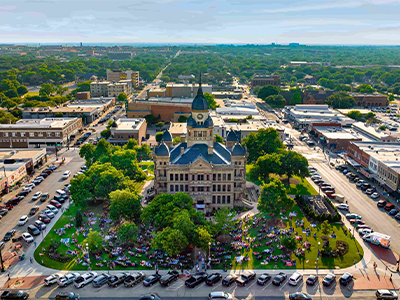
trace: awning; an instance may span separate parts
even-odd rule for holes
[[[349,157],[347,157],[347,162],[354,167],[359,167],[362,166],[353,159]]]
[[[205,204],[196,204],[196,208],[199,209],[205,209]]]
[[[366,169],[362,167],[359,169],[360,173],[362,173],[365,177],[369,178],[372,178],[372,174]]]

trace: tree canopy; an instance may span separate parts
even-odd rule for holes
[[[270,127],[268,128],[259,130],[255,133],[251,133],[245,138],[243,140],[244,145],[247,147],[248,154],[248,162],[254,162],[260,157],[266,154],[270,154],[275,153],[280,151],[280,150],[285,148],[282,142],[279,138],[279,135],[276,129]]]
[[[287,196],[285,187],[279,179],[270,179],[270,182],[263,185],[261,191],[257,207],[261,212],[266,213],[273,214],[276,216],[278,216],[280,212],[290,210],[294,205],[295,201],[291,198]]]

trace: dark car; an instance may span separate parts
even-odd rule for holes
[[[139,300],[161,300],[161,299],[158,294],[154,293],[150,294],[145,294],[140,297]]]
[[[349,273],[344,273],[340,278],[339,280],[340,284],[344,285],[348,285],[353,279],[353,275]]]
[[[137,284],[143,281],[146,277],[144,273],[142,272],[135,272],[126,277],[124,282],[124,286],[127,287],[132,287],[132,286]]]
[[[336,280],[336,276],[334,274],[330,273],[328,273],[325,277],[322,282],[324,286],[331,286]]]
[[[314,275],[311,275],[307,278],[306,283],[308,285],[314,285],[318,280],[318,276]]]
[[[156,283],[160,280],[161,276],[162,275],[156,274],[154,274],[148,277],[143,281],[143,285],[147,287],[152,285]]]
[[[33,225],[29,225],[27,229],[29,233],[33,236],[35,236],[40,235],[40,231],[37,227]]]
[[[253,271],[244,271],[237,280],[237,283],[242,286],[246,286],[250,281],[256,278],[256,273]]]
[[[222,284],[222,285],[229,286],[235,282],[236,282],[236,281],[238,277],[235,275],[231,274],[227,276],[223,279]]]
[[[60,292],[56,295],[55,299],[58,300],[73,300],[80,299],[80,295],[76,293],[72,292]]]
[[[206,284],[210,286],[211,286],[218,282],[222,279],[222,275],[219,273],[214,273],[210,275],[209,275],[206,280]]]
[[[45,202],[48,198],[49,200],[49,193],[45,192],[47,193],[43,193],[40,198],[40,201],[43,202]]]
[[[277,286],[279,286],[287,279],[287,275],[285,273],[281,272],[277,274],[273,280],[272,283],[273,284]]]
[[[296,293],[289,294],[289,299],[292,300],[312,300],[312,297],[309,295],[305,293],[300,292],[296,292]]]
[[[14,197],[8,201],[6,202],[9,204],[10,204],[14,206],[18,205],[20,201],[22,201],[24,198],[24,196],[18,196]]]
[[[1,209],[0,212],[0,216],[5,216],[8,212],[8,210],[6,209]]]
[[[33,206],[30,211],[29,214],[30,215],[35,215],[38,210],[39,210],[39,206]]]
[[[170,271],[166,274],[161,277],[160,280],[160,284],[163,286],[168,286],[171,282],[176,281],[179,277],[179,272],[175,270],[171,270],[173,271]]]
[[[16,231],[15,229],[8,231],[5,235],[3,239],[4,241],[8,241],[15,235]]]
[[[204,272],[198,272],[191,276],[190,278],[185,281],[185,285],[188,287],[193,288],[207,280],[207,274]]]
[[[40,175],[41,177],[46,178],[47,178],[49,174],[44,172],[43,171]]]
[[[127,276],[128,278],[129,274],[130,273],[125,273],[119,273],[110,277],[108,280],[108,285],[111,287],[116,287],[121,283],[123,283]]]
[[[52,200],[48,203],[54,206],[59,209],[60,208],[62,207],[62,204],[55,200]]]
[[[107,283],[108,281],[111,277],[111,275],[105,273],[101,274],[92,280],[92,285],[95,287],[100,287]]]
[[[51,221],[49,217],[48,217],[44,214],[39,214],[38,219],[38,220],[43,221],[41,222],[48,224],[46,223],[50,223],[50,221]]]
[[[29,295],[28,293],[21,290],[6,290],[5,292],[4,290],[0,296],[0,299],[28,299]]]
[[[368,189],[373,187],[368,183],[366,183],[362,185],[361,188],[362,191],[366,191]]]
[[[29,190],[22,190],[24,191],[20,191],[17,196],[22,196],[23,197],[27,196],[30,192]]]
[[[385,207],[387,203],[385,200],[379,200],[377,203],[377,207]]]
[[[271,276],[267,273],[262,274],[259,278],[258,277],[257,284],[261,285],[265,285],[265,283],[269,281],[271,278]]]

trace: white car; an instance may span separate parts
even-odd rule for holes
[[[72,171],[68,170],[64,172],[62,176],[63,181],[64,180],[68,179],[71,173],[71,172]]]
[[[299,282],[303,280],[303,274],[299,272],[294,272],[291,277],[290,277],[288,281],[289,285],[296,286]]]
[[[50,219],[54,218],[55,215],[54,214],[51,210],[47,209],[42,212],[50,218]]]
[[[62,287],[69,285],[69,284],[73,283],[74,279],[78,278],[81,275],[78,273],[67,273],[59,278],[57,283],[58,283],[59,286]]]
[[[372,233],[374,231],[371,229],[364,228],[366,229],[359,229],[358,232],[360,235],[364,235]]]
[[[373,195],[372,193],[370,197],[373,199],[378,199],[380,196],[380,194],[376,192],[373,193]]]
[[[46,228],[46,224],[39,220],[37,220],[34,222],[34,226],[38,228],[40,230],[42,230]]]
[[[55,274],[51,275],[44,280],[44,284],[47,286],[57,283],[57,282],[60,277],[60,275],[58,274]]]
[[[36,185],[33,183],[31,183],[27,185],[23,188],[25,189],[26,188],[30,188],[32,190]]]
[[[49,204],[49,205],[46,206],[46,208],[50,210],[53,214],[57,214],[58,213],[58,209],[54,206]]]
[[[209,300],[216,300],[216,299],[220,300],[222,299],[231,300],[233,299],[232,294],[221,291],[213,291],[215,292],[211,292],[208,297]]]
[[[25,232],[25,233],[22,234],[22,237],[25,241],[26,242],[28,243],[33,242],[34,238],[30,234]]]
[[[26,224],[28,220],[28,216],[27,215],[23,215],[18,222],[18,225],[21,226],[25,225]]]
[[[74,280],[74,284],[76,288],[80,288],[84,287],[84,286],[92,281],[98,275],[97,272],[88,272],[86,273],[85,273]]]
[[[27,186],[23,188],[22,191],[25,191],[29,193],[33,190],[32,189],[31,187],[27,187]]]
[[[43,192],[39,191],[37,192],[32,196],[32,200],[36,201],[37,200],[41,197],[42,193]]]
[[[336,206],[338,207],[336,208],[343,210],[349,211],[349,205],[347,204],[340,204]]]

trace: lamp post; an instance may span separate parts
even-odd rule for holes
[[[318,264],[320,252],[319,251],[320,246],[320,242],[318,242],[318,247],[317,260],[317,267],[318,269]]]
[[[209,251],[208,256],[209,264],[211,267],[211,255],[210,254],[211,242],[209,242]]]

